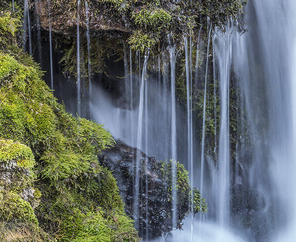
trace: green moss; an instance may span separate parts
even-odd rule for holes
[[[11,140],[6,140],[0,139],[0,163],[6,163],[6,164],[12,161],[16,161],[17,162],[17,166],[21,168],[31,168],[34,166],[35,162],[34,157],[30,148],[25,145],[21,144],[18,142],[14,142]]]
[[[1,221],[5,221],[7,222],[11,221],[28,222],[26,221],[31,222],[37,225],[38,225],[38,221],[30,204],[30,203],[24,200],[17,194],[11,192],[1,191],[0,192],[0,217]]]
[[[165,10],[160,8],[150,9],[149,9],[144,8],[139,11],[137,11],[133,12],[133,16],[135,23],[143,28],[151,28],[155,30],[155,29],[160,28],[167,28],[170,26],[170,22],[172,18],[170,14],[166,11]]]
[[[65,111],[65,107],[58,103],[48,86],[41,80],[42,74],[39,67],[30,57],[17,47],[12,45],[7,45],[5,49],[0,46],[0,161],[4,164],[17,164],[0,172],[0,188],[5,188],[5,192],[1,191],[0,220],[5,221],[14,221],[15,230],[11,230],[3,229],[8,234],[0,234],[2,238],[18,229],[20,223],[35,225],[41,232],[40,227],[60,241],[70,241],[84,239],[90,241],[96,238],[98,242],[103,237],[109,238],[113,241],[137,241],[138,237],[132,222],[124,213],[124,204],[121,199],[115,179],[109,170],[100,166],[98,162],[97,155],[105,148],[114,144],[111,134],[98,124],[78,117],[74,117]],[[95,230],[99,228],[104,231],[103,236]],[[32,170],[33,165],[37,175],[37,180]],[[10,180],[6,179],[9,174]],[[40,202],[38,207],[38,197]]]
[[[30,222],[13,224],[12,223],[4,222],[0,222],[0,241],[19,242],[43,242],[56,241],[47,234],[35,224]]]
[[[0,46],[2,46],[13,43],[12,42],[14,36],[15,37],[19,27],[20,27],[21,22],[20,22],[19,18],[16,18],[12,17],[10,12],[1,12],[0,15]]]

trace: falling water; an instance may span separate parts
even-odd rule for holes
[[[200,44],[200,39],[202,27],[202,25],[199,30],[197,41],[196,52],[195,68],[195,89],[197,89],[198,80],[198,76],[199,60]]]
[[[201,159],[201,167],[200,172],[201,170],[200,183],[200,192],[203,197],[204,183],[204,171],[205,147],[205,131],[206,109],[207,88],[208,71],[208,67],[210,44],[211,28],[213,27],[210,27],[209,32],[207,49],[206,62],[205,84],[204,87],[204,95],[203,114],[203,119],[202,138]]]
[[[217,195],[218,199],[218,209],[217,214],[219,223],[222,227],[228,224],[229,218],[229,203],[230,199],[229,195],[230,185],[230,174],[229,139],[229,86],[230,72],[232,57],[232,40],[231,33],[232,29],[228,26],[226,31],[223,35],[218,37],[218,41],[215,42],[216,46],[215,52],[217,52],[217,57],[219,69],[220,95],[221,105],[220,121],[219,150],[218,158],[219,162],[218,167],[218,178],[219,190]]]
[[[148,186],[149,182],[148,177],[148,157],[145,157],[145,204],[146,226],[146,235],[145,237],[147,242],[149,240],[149,236],[148,231],[149,225],[148,220],[149,222],[148,216],[149,212],[148,207],[149,205],[148,200],[149,202],[148,191]],[[145,126],[145,150],[148,154],[149,153],[148,138],[148,116],[149,118],[148,107],[148,84],[146,80],[145,82],[145,112],[144,117],[145,115],[145,122],[144,120]]]
[[[41,10],[41,4],[40,0],[35,0],[35,11],[36,21],[37,31],[38,51],[38,59],[39,57],[38,61],[41,65],[42,67],[42,52],[41,45],[42,47],[41,38],[41,30],[40,19],[39,15]]]
[[[176,120],[176,107],[175,86],[175,68],[176,60],[175,51],[175,47],[171,47],[170,50],[170,54],[171,76],[171,127],[171,148],[172,170],[172,200],[173,198],[172,207],[172,223],[173,229],[176,225],[177,217],[177,199],[176,182],[177,176],[176,178],[177,172],[176,168],[177,154],[177,136],[176,129],[177,131]]]
[[[133,89],[133,68],[132,59],[133,61],[132,55],[132,51],[130,47],[130,51],[129,55],[130,59],[129,61],[130,65],[130,74],[129,78],[130,92],[130,102],[129,109],[132,111],[134,107],[134,103],[133,98],[134,100]],[[133,116],[134,112],[131,112],[130,115],[130,125],[131,129],[130,130],[131,144],[134,144],[134,118]]]
[[[135,193],[134,200],[134,213],[135,225],[137,229],[139,225],[139,201],[140,181],[140,171],[141,167],[140,158],[140,151],[143,147],[143,124],[144,118],[143,120],[144,113],[145,87],[146,72],[148,57],[149,54],[145,54],[140,86],[140,94],[139,107],[138,120],[138,124],[137,133],[138,131],[137,138],[137,144],[138,152],[137,150],[136,171],[136,179],[135,188],[134,195]]]
[[[214,42],[215,44],[216,35],[213,35],[212,41],[213,45],[213,83],[214,105],[214,128],[215,126],[214,135],[214,159],[216,159],[217,145],[217,101],[216,84],[216,69],[215,52],[215,47]]]
[[[28,33],[29,41],[28,45],[29,49],[29,54],[32,55],[32,45],[31,28],[30,20],[29,7],[28,0],[24,0],[24,21],[23,25],[24,33],[23,39],[24,49],[26,49],[27,39],[27,35]]]
[[[87,29],[86,34],[87,40],[87,44],[88,62],[88,74],[89,98],[89,107],[90,117],[92,117],[91,104],[92,88],[91,71],[91,64],[90,47],[91,49],[90,42],[91,44],[90,35],[90,29],[89,25],[90,23],[89,14],[89,10],[87,1],[85,1],[85,5],[86,23]]]
[[[223,33],[218,30],[210,31],[207,40],[202,134],[201,161],[201,177],[196,177],[200,182],[201,194],[211,197],[208,201],[211,217],[202,223],[195,221],[193,230],[191,221],[187,222],[191,236],[185,237],[187,223],[184,232],[173,231],[175,241],[226,242],[248,241],[253,242],[294,241],[296,216],[295,197],[295,164],[294,155],[296,117],[294,109],[296,104],[295,95],[296,89],[294,81],[296,74],[292,66],[296,64],[295,41],[295,3],[291,0],[284,2],[277,0],[254,0],[249,2],[246,21],[248,32],[243,34],[228,26]],[[162,75],[162,89],[154,94],[149,83],[145,82],[146,58],[140,75],[140,94],[139,107],[135,107],[132,85],[130,85],[130,111],[137,119],[131,118],[137,128],[137,147],[150,153],[154,153],[147,130],[152,131],[152,124],[159,122],[148,118],[152,115],[150,99],[160,96],[162,108],[152,113],[159,118],[162,110],[166,117],[162,127],[167,132],[165,125],[169,124],[170,128],[163,140],[170,142],[170,148],[157,154],[177,160],[177,149],[180,135],[177,131],[177,123],[175,91],[175,51],[172,47],[170,51],[170,75]],[[230,99],[230,82],[234,78],[239,87],[241,108],[238,112],[242,123],[239,137],[242,148],[236,150],[239,162],[235,169],[231,166],[229,117]],[[205,131],[206,117],[207,95],[214,95],[215,148],[214,152],[215,158],[206,175],[205,148],[206,135]],[[185,149],[189,160],[193,159],[191,153],[192,134],[191,92],[191,56],[186,38],[185,48],[187,95],[187,121],[188,131],[186,135],[188,145]],[[114,135],[121,138],[122,133],[116,131],[120,125],[108,112],[113,113],[108,105],[109,110],[98,108],[105,116],[96,119],[107,126]],[[209,58],[211,38],[213,45],[213,93],[207,94],[209,74]],[[242,202],[237,209],[239,214],[230,211],[231,199],[237,197],[242,198]],[[176,191],[173,190],[173,224],[176,220]],[[137,77],[132,72],[132,62],[130,58],[130,82],[136,81]],[[137,178],[135,195],[139,193],[139,182]],[[163,63],[164,73],[168,73],[169,66]],[[252,204],[253,198],[258,208],[249,208]],[[136,221],[139,214],[138,208],[134,209]],[[173,164],[172,174],[174,181],[176,168]],[[196,62],[198,62],[199,40],[198,42]],[[240,237],[229,231],[239,231]],[[136,206],[140,198],[136,197],[134,202]],[[139,177],[139,164],[137,164],[137,177]],[[241,223],[249,220],[251,225]],[[119,121],[126,124],[128,119]],[[250,144],[242,143],[248,139]],[[168,92],[169,81],[171,90]],[[238,178],[232,181],[234,175]],[[198,234],[198,229],[204,232]],[[129,143],[128,138],[122,137]],[[245,128],[248,134],[243,133]]]
[[[50,71],[51,85],[51,89],[55,88],[54,87],[53,74],[53,58],[52,41],[52,36],[51,19],[51,0],[48,0],[49,17],[49,36],[50,58]]]
[[[79,29],[80,23],[80,0],[78,0],[77,7],[77,113],[80,117],[81,113],[81,91],[80,74],[80,33]]]
[[[192,47],[191,38],[190,41],[190,53],[188,58],[188,39],[184,37],[185,55],[185,59],[186,81],[186,87],[187,109],[187,151],[188,167],[190,171],[193,171],[193,136],[192,115]],[[191,212],[191,235],[193,236],[193,200],[191,200],[191,202],[189,206],[189,208]],[[194,175],[190,173],[190,183],[193,184],[193,179]],[[193,197],[193,188],[191,188],[190,193],[188,198]],[[191,240],[193,240],[192,236]]]

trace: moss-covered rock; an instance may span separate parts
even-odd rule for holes
[[[0,139],[0,237],[1,241],[51,241],[50,237],[39,227],[39,223],[33,209],[39,205],[40,191],[33,187],[35,175],[33,168],[35,164],[35,160],[31,150],[28,146],[10,140]]]
[[[138,241],[139,239],[132,220],[128,218],[124,212],[124,204],[119,194],[117,183],[111,172],[99,164],[97,156],[102,150],[115,144],[111,134],[100,125],[88,120],[73,116],[65,111],[65,107],[57,102],[50,89],[42,80],[42,73],[39,67],[31,58],[15,45],[18,38],[13,36],[13,32],[9,26],[14,21],[12,15],[8,10],[0,9],[0,22],[5,24],[0,29],[10,41],[0,46],[0,192],[0,235],[1,241],[45,241],[49,240],[68,241],[109,241]],[[6,21],[8,17],[12,21]],[[1,22],[2,17],[5,21]]]
[[[133,51],[138,51],[142,54],[149,50],[151,56],[155,56],[166,51],[168,46],[177,46],[177,49],[182,49],[184,36],[192,36],[195,40],[199,34],[200,27],[203,27],[203,33],[207,31],[207,27],[210,23],[214,27],[224,28],[225,24],[231,19],[239,19],[243,12],[243,7],[246,2],[245,0],[229,0],[217,1],[207,0],[195,1],[151,0],[147,1],[129,0],[106,0],[102,1],[90,0],[83,0],[79,1],[80,5],[78,7],[78,1],[64,0],[53,0],[50,4],[45,0],[41,0],[35,12],[40,20],[42,28],[46,30],[51,29],[55,34],[54,38],[58,39],[57,44],[63,43],[62,47],[65,51],[62,61],[65,66],[65,72],[76,76],[77,66],[77,25],[79,25],[80,35],[80,40],[81,58],[80,62],[82,73],[87,76],[88,74],[88,64],[91,64],[91,73],[100,72],[104,71],[105,64],[104,59],[113,54],[117,54],[122,55],[123,43],[128,43]],[[87,56],[88,52],[86,32],[90,34],[90,56]]]

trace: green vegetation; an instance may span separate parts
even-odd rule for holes
[[[124,205],[118,191],[116,181],[109,170],[99,165],[97,155],[104,149],[114,144],[113,136],[100,125],[79,117],[75,118],[65,111],[65,107],[57,102],[50,89],[41,79],[42,73],[31,57],[24,53],[16,46],[17,38],[16,32],[20,22],[18,18],[14,18],[9,11],[1,11],[0,16],[0,26],[1,36],[5,41],[1,42],[0,55],[0,162],[2,168],[0,172],[0,241],[76,241],[139,241],[136,231],[133,227],[133,221],[126,216],[124,210]]]

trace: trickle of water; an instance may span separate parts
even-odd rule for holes
[[[27,40],[27,36],[28,34],[29,41],[28,46],[29,44],[29,54],[32,55],[32,40],[30,19],[29,8],[28,0],[24,0],[24,21],[23,26],[24,32],[23,39],[24,51],[26,48]]]
[[[169,51],[170,51],[170,55],[171,77],[171,148],[172,170],[172,200],[173,198],[172,205],[172,225],[173,229],[176,225],[177,217],[177,192],[176,188],[177,174],[177,166],[176,161],[177,163],[177,136],[176,115],[176,110],[175,77],[175,72],[176,58],[175,47],[171,47]]]
[[[35,14],[36,18],[37,34],[37,39],[38,43],[37,48],[38,46],[38,56],[39,60],[38,60],[41,65],[42,68],[42,52],[41,45],[42,47],[41,38],[41,27],[40,22],[39,13],[41,9],[41,5],[40,0],[35,0]]]
[[[146,221],[146,241],[150,240],[149,239],[149,231],[148,214],[148,210],[149,202],[148,204],[149,199],[148,194],[148,183],[149,185],[148,176],[148,158],[146,155],[145,160],[145,197]],[[145,115],[144,113],[145,119],[144,123],[145,125],[145,152],[149,153],[148,138],[148,114],[148,84],[146,80],[145,82]]]
[[[192,115],[192,48],[191,37],[190,40],[190,48],[189,57],[188,54],[188,38],[184,36],[185,55],[185,59],[186,81],[186,87],[187,109],[187,149],[188,169],[192,172],[189,174],[190,178],[190,184],[193,184],[193,179],[194,175],[191,173],[193,172],[193,127],[192,122],[193,124]],[[193,201],[191,198],[191,202],[189,205],[189,209],[191,212],[190,218],[191,222],[191,241],[193,241],[193,225],[194,220],[193,213],[193,208],[194,206]],[[189,199],[190,202],[190,197],[193,197],[193,187],[192,185],[188,199]]]
[[[139,108],[138,106],[139,111],[138,115],[137,142],[137,146],[138,150],[137,150],[136,171],[136,176],[134,196],[134,213],[135,227],[138,228],[139,226],[139,208],[140,176],[141,163],[140,156],[140,151],[143,147],[143,122],[144,108],[145,108],[144,104],[145,96],[144,98],[145,92],[145,81],[146,77],[147,65],[149,54],[148,52],[144,57],[144,61],[142,73],[141,78],[140,89],[140,93]]]
[[[207,87],[208,71],[209,53],[210,45],[210,41],[212,25],[210,25],[208,36],[207,54],[206,59],[206,71],[205,75],[204,94],[203,115],[203,119],[202,138],[201,157],[201,168],[200,170],[201,174],[200,181],[200,190],[201,196],[203,196],[204,190],[204,171],[205,147],[205,121],[206,117],[207,93]]]
[[[50,47],[49,45],[50,49],[50,68],[51,84],[51,89],[55,88],[54,87],[53,72],[53,57],[52,40],[52,36],[51,19],[51,0],[48,0],[49,17],[49,39]]]
[[[80,71],[80,32],[79,28],[80,24],[80,0],[78,0],[77,5],[77,113],[79,117],[81,114],[81,88]]]
[[[216,160],[217,154],[216,156],[217,148],[217,103],[216,86],[216,65],[214,43],[215,43],[216,35],[213,35],[212,41],[213,51],[213,77],[214,101],[214,124],[215,128],[214,141],[214,157]]]
[[[86,34],[87,40],[87,44],[88,62],[88,69],[89,93],[89,106],[90,118],[92,117],[91,102],[92,92],[92,88],[91,71],[91,64],[90,47],[91,49],[90,42],[90,30],[89,23],[90,25],[89,14],[89,10],[87,1],[85,1],[85,5],[86,23],[87,29]]]

